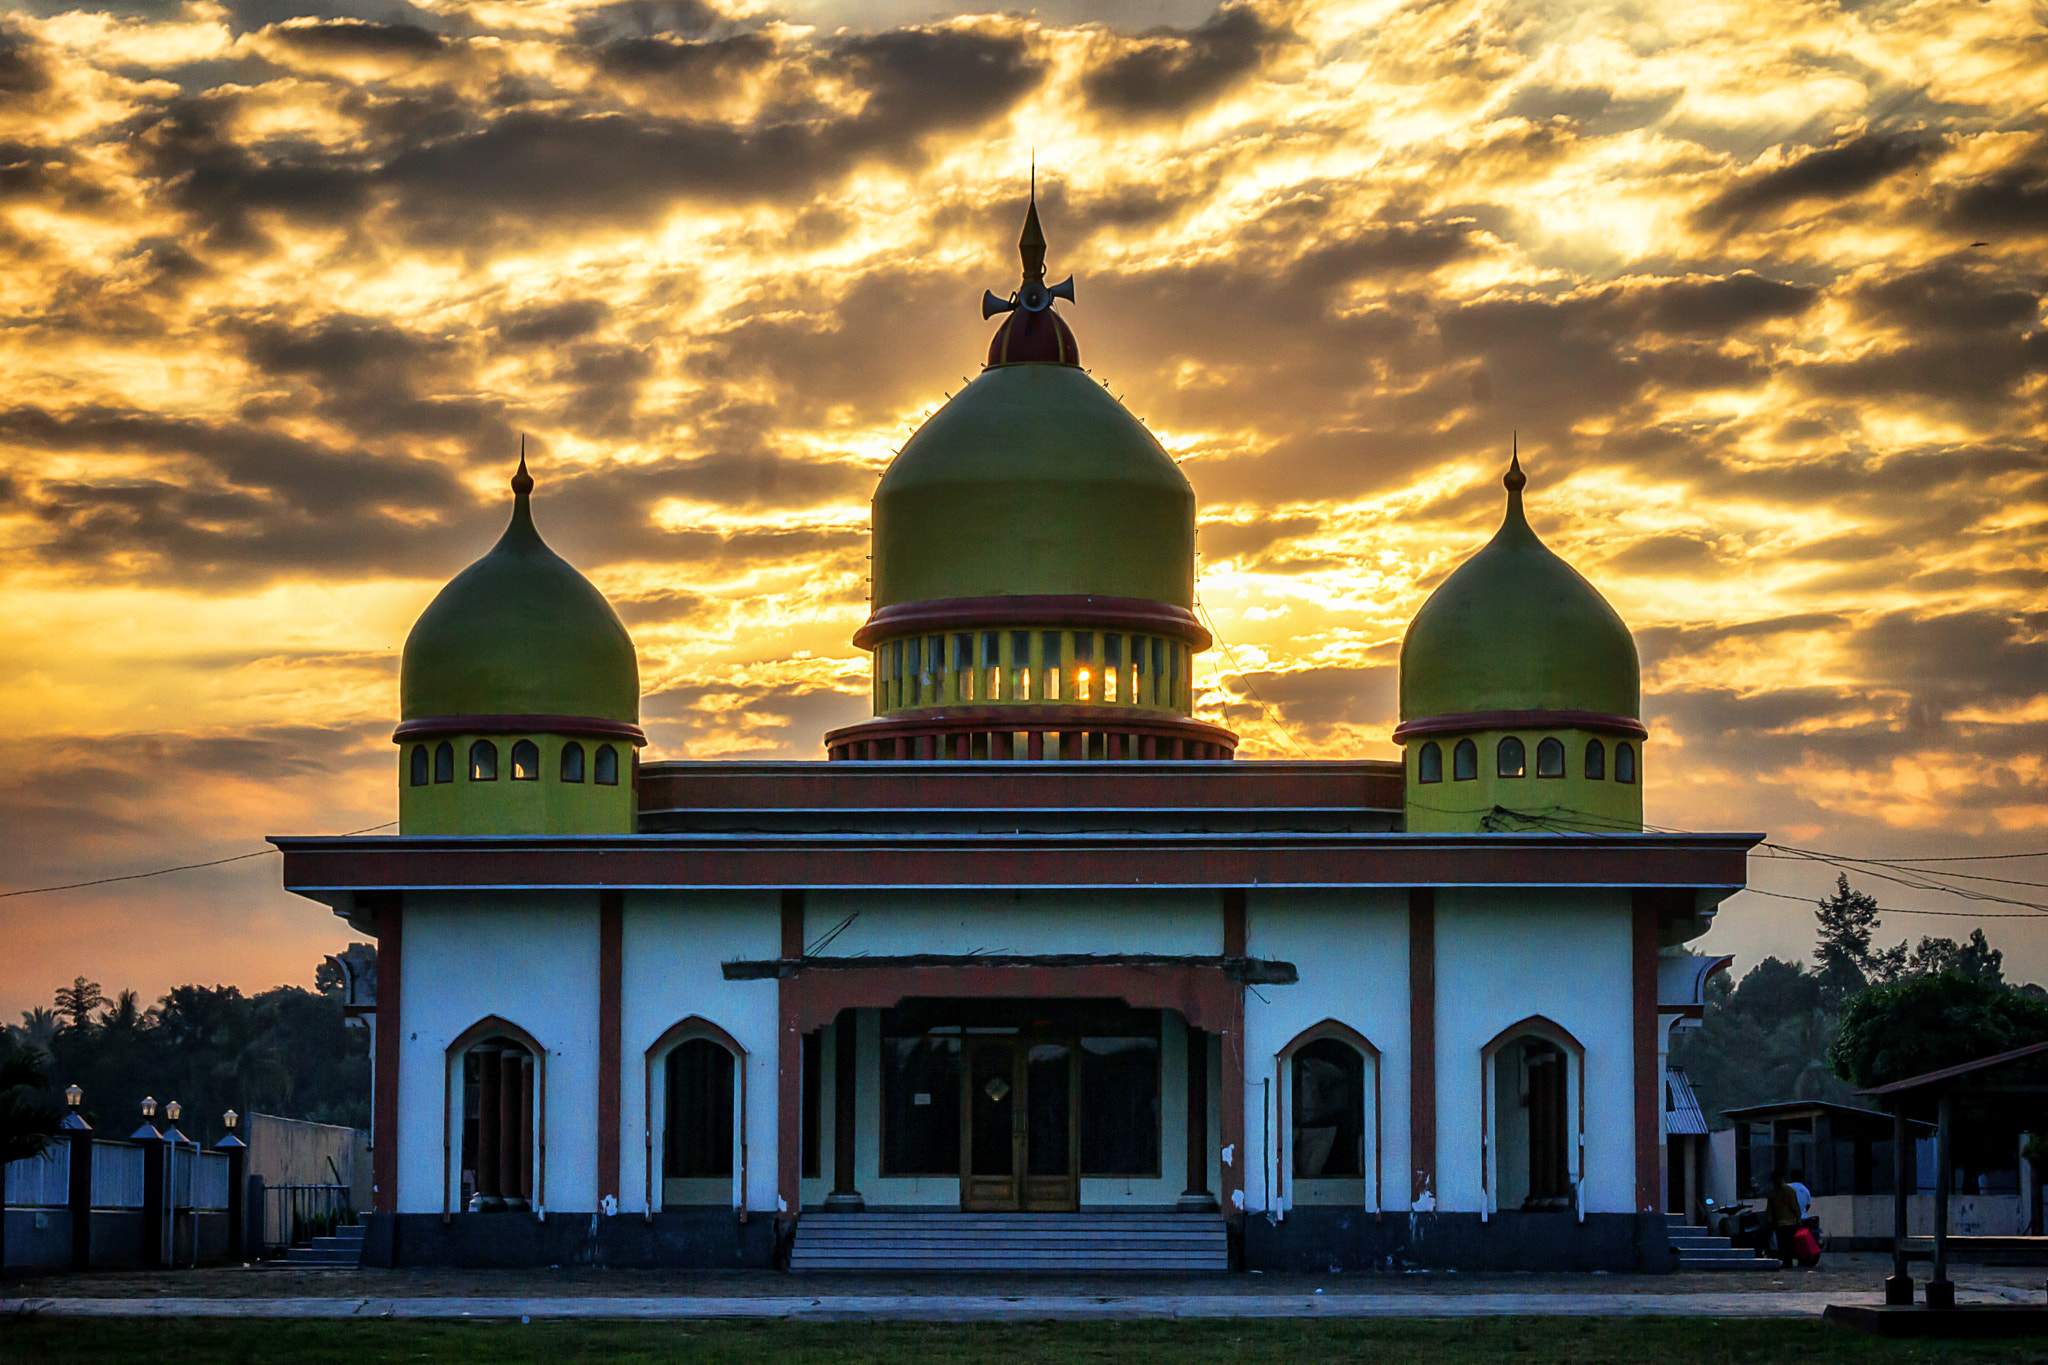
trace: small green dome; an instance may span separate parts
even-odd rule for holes
[[[1640,667],[1634,641],[1625,622],[1589,582],[1541,543],[1524,516],[1521,492],[1526,480],[1516,461],[1504,481],[1508,489],[1507,514],[1495,537],[1440,585],[1413,618],[1403,642],[1400,669],[1400,713],[1403,721],[1488,711],[1580,711],[1635,718],[1640,716]]]
[[[543,542],[532,521],[528,495],[533,485],[522,461],[512,485],[516,496],[511,521],[494,548],[454,578],[419,617],[406,641],[401,669],[401,719],[408,720],[466,715],[565,715],[637,724],[639,691],[635,649],[629,634],[601,592]]]
[[[1195,496],[1189,483],[1155,437],[1099,383],[1071,363],[1034,362],[993,365],[956,394],[917,431],[885,472],[873,500],[873,606],[980,596],[1053,594],[1138,598],[1191,608],[1193,599]]]

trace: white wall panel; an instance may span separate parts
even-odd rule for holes
[[[643,1213],[647,1200],[649,1115],[647,1111],[646,1050],[674,1024],[696,1015],[727,1031],[745,1050],[746,1207],[770,1215],[776,1208],[778,1062],[776,1028],[778,989],[775,981],[727,982],[722,975],[723,961],[776,958],[781,943],[778,892],[672,892],[628,891],[623,926],[621,1130],[621,1209]],[[658,1137],[653,1202],[660,1207]]]
[[[1295,986],[1262,986],[1246,997],[1245,1084],[1245,1194],[1248,1210],[1279,1212],[1285,1186],[1269,1193],[1268,1184],[1285,1149],[1279,1125],[1277,1052],[1309,1027],[1330,1018],[1360,1032],[1380,1050],[1378,1140],[1382,1208],[1406,1210],[1409,1190],[1408,1086],[1409,1082],[1408,905],[1406,890],[1253,890],[1247,897],[1247,952],[1256,958],[1293,962],[1301,978]]]
[[[1634,1186],[1631,907],[1625,890],[1439,890],[1436,917],[1437,977],[1438,1208],[1475,1213],[1484,1207],[1481,1173],[1484,1096],[1480,1051],[1502,1030],[1532,1015],[1542,1015],[1569,1031],[1585,1049],[1585,1211],[1623,1213],[1633,1211]]]
[[[444,1116],[459,1124],[458,1099],[448,1081],[446,1049],[465,1029],[491,1014],[518,1025],[546,1049],[545,1202],[549,1209],[586,1212],[596,1207],[596,1142],[598,995],[598,913],[596,892],[413,892],[405,897],[401,1012],[399,1212],[441,1213],[448,1178],[442,1140],[460,1143],[460,1126],[444,1127]]]

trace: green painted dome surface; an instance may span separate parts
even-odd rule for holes
[[[1523,515],[1518,468],[1511,471],[1507,514],[1496,536],[1437,588],[1411,622],[1401,650],[1400,713],[1403,721],[1483,711],[1574,710],[1640,718],[1640,666],[1633,638],[1621,617],[1585,578],[1541,543]]]
[[[1193,489],[1165,450],[1137,418],[1083,370],[1064,364],[1026,363],[991,367],[955,395],[915,433],[883,475],[873,503],[873,607],[964,597],[1047,594],[1119,596],[1192,607],[1195,503]]]
[[[404,720],[463,715],[549,714],[637,722],[639,693],[635,646],[604,595],[542,540],[533,523],[526,492],[517,495],[510,523],[495,547],[448,583],[416,622],[406,642],[401,669],[401,715]]]

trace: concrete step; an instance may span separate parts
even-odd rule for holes
[[[938,1210],[845,1214],[813,1213],[801,1219],[792,1250],[792,1271],[989,1271],[1202,1273],[1228,1270],[1228,1244],[1222,1221],[1217,1215],[1146,1212],[981,1214]]]

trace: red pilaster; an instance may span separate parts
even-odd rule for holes
[[[1228,982],[1227,1023],[1221,1042],[1220,1143],[1232,1159],[1222,1162],[1219,1201],[1227,1219],[1240,1224],[1245,1216],[1245,1169],[1251,1158],[1244,1141],[1245,1119],[1245,1064],[1244,985]]]
[[[802,1058],[803,1028],[798,1019],[798,977],[778,981],[777,1062],[777,1180],[777,1224],[785,1228],[795,1222],[801,1210],[802,1117]],[[805,905],[802,890],[783,890],[780,899],[780,944],[784,958],[802,957],[804,947]]]
[[[1409,992],[1410,998],[1409,1115],[1411,1166],[1411,1207],[1436,1201],[1437,1140],[1435,890],[1417,887],[1409,890]]]
[[[372,1210],[383,1213],[397,1212],[402,946],[402,894],[397,892],[359,892],[358,903],[370,905],[378,942],[377,1011],[375,1017],[375,1072],[373,1130],[374,1135]]]
[[[597,1167],[599,1200],[620,1195],[621,1140],[623,917],[624,892],[618,888],[599,891],[599,1008],[598,1053],[599,1072],[597,1118],[598,1138]]]
[[[1656,1213],[1661,1209],[1662,1107],[1660,1103],[1661,1080],[1657,1033],[1657,966],[1659,903],[1664,897],[1654,892],[1637,891],[1632,902],[1632,946],[1635,1139],[1635,1204],[1638,1213]]]

